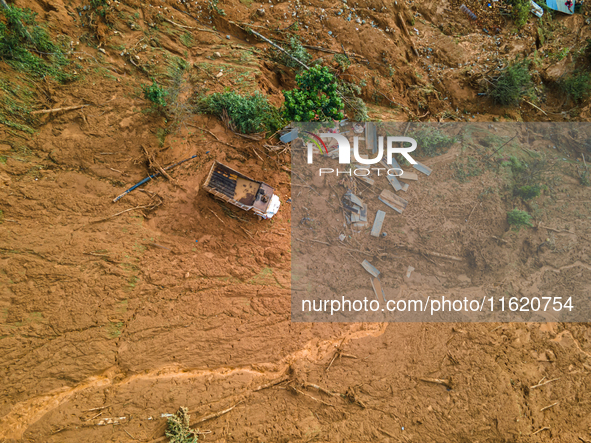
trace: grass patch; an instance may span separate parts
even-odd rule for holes
[[[188,48],[192,48],[195,44],[194,38],[193,37],[190,33],[186,32],[185,31],[182,35],[181,33],[180,39],[181,43]]]
[[[453,163],[451,167],[454,171],[454,178],[461,183],[469,182],[469,178],[481,175],[483,171],[479,166],[478,168],[478,162],[472,157],[468,157],[466,162],[457,161]]]
[[[44,27],[36,22],[36,14],[27,8],[23,9],[9,5],[0,9],[0,60],[4,61],[18,73],[23,73],[25,76],[11,75],[0,81],[0,88],[5,92],[0,99],[0,124],[24,132],[32,133],[33,129],[29,126],[35,121],[30,115],[35,98],[36,82],[50,79],[62,83],[76,79],[76,75],[68,72],[69,61],[66,56],[67,46],[54,43],[50,38]]]
[[[203,98],[199,99],[196,105],[198,111],[214,115],[218,117],[224,121],[230,129],[244,134],[265,132],[269,132],[273,133],[284,126],[284,122],[280,114],[279,110],[269,103],[266,97],[258,92],[249,96],[245,96],[232,92],[226,92],[222,93],[215,93]]]

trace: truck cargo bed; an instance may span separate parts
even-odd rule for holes
[[[246,210],[253,210],[256,214],[265,218],[270,218],[277,210],[279,206],[278,196],[274,196],[274,189],[268,185],[262,182],[254,180],[227,166],[216,161],[212,166],[208,176],[204,184],[204,189],[208,192],[225,201]],[[271,206],[274,212],[270,215],[267,212]]]

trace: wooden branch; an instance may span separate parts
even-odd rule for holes
[[[90,105],[79,105],[75,106],[65,107],[45,110],[40,110],[34,111],[30,113],[31,115],[44,114],[57,112],[64,111],[68,111],[80,109],[88,106]]]
[[[164,17],[162,17],[165,21],[174,25],[180,28],[187,29],[196,29],[194,28],[189,26],[181,25],[170,20]]]
[[[235,408],[237,406],[243,402],[242,400],[231,407],[213,414],[211,414],[201,418],[192,424],[191,426],[216,418],[217,418],[229,412]]]

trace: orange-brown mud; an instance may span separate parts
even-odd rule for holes
[[[522,108],[500,108],[479,95],[487,56],[501,49],[504,59],[536,48],[536,26],[530,22],[519,37],[504,27],[500,43],[477,29],[454,7],[446,3],[361,1],[358,8],[363,19],[379,24],[380,29],[345,21],[330,13],[342,3],[320,1],[287,3],[219,2],[226,15],[212,13],[213,22],[179,2],[112,2],[107,17],[89,16],[80,0],[16,1],[16,6],[33,8],[54,37],[70,39],[81,78],[63,86],[48,80],[37,83],[35,110],[88,104],[77,110],[35,116],[32,135],[5,126],[0,133],[0,442],[92,442],[165,441],[166,415],[188,406],[193,422],[234,406],[229,412],[195,425],[201,441],[579,442],[591,441],[591,331],[587,324],[312,324],[290,322],[291,227],[289,152],[278,154],[259,142],[235,136],[213,117],[186,114],[172,133],[163,137],[164,119],[149,111],[140,89],[175,56],[188,60],[190,93],[230,90],[246,93],[260,89],[275,105],[282,102],[281,90],[295,86],[293,71],[266,58],[267,46],[242,30],[246,22],[267,36],[283,39],[274,29],[287,29],[295,3],[301,10],[298,32],[310,45],[361,56],[344,74],[364,79],[363,94],[373,118],[392,119],[550,120],[589,119],[589,102],[575,109],[552,86],[546,90],[545,115],[525,103]],[[489,175],[459,185],[449,171],[457,153],[454,149],[430,163],[437,172],[410,192],[414,205],[398,220],[410,245],[427,232],[433,249],[455,242],[454,254],[475,255],[460,266],[406,251],[400,260],[417,268],[415,276],[442,273],[453,288],[478,282],[478,270],[489,265],[507,274],[506,288],[517,292],[520,276],[543,271],[566,294],[571,281],[589,282],[589,191],[578,182],[580,152],[560,147],[559,157],[570,155],[551,197],[544,195],[543,224],[565,233],[534,229],[512,232],[503,219],[508,204],[495,197],[475,209],[466,228],[464,221],[490,183]],[[214,158],[274,187],[283,202],[279,212],[270,222],[217,202],[200,188]],[[556,21],[555,35],[542,48],[580,46],[589,33],[582,14]],[[144,148],[163,166],[197,154],[195,159],[169,171],[172,181],[159,177],[113,204],[112,199],[150,173]],[[570,53],[559,63],[544,60],[538,69],[541,81],[553,81],[575,62]],[[435,206],[427,219],[418,197],[437,181],[440,192],[455,195],[453,204],[431,195],[424,203]],[[537,255],[532,251],[548,237],[550,246]],[[0,63],[3,78],[15,73],[7,64]],[[312,52],[332,64],[332,53]],[[420,379],[446,379],[446,386]],[[211,130],[223,143],[198,128]]]

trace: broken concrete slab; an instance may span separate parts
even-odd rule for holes
[[[394,189],[394,190],[399,191],[402,189],[402,186],[398,180],[395,176],[387,175],[386,177],[389,182]]]
[[[375,237],[379,237],[385,218],[386,214],[384,211],[378,210],[375,217],[373,226],[371,231],[371,235]]]
[[[381,293],[383,300],[387,303],[386,297],[382,287],[381,282],[378,278],[374,278],[370,277],[370,281],[375,295],[379,302],[379,296],[377,295]]]
[[[418,164],[413,165],[413,168],[424,174],[428,176],[432,173],[432,169],[420,163],[416,163]]]
[[[298,137],[298,128],[296,128],[291,131],[284,134],[280,137],[280,141],[284,143],[288,143],[292,141]]]
[[[367,122],[366,125],[366,148],[372,152],[373,154],[377,153],[378,145],[377,129],[375,123]]]
[[[361,264],[364,269],[373,276],[377,278],[380,274],[380,270],[379,272],[372,264],[367,261],[369,260],[364,260]]]
[[[364,176],[357,176],[357,178],[363,181],[371,186],[373,186],[375,182],[374,180]]]
[[[350,191],[346,193],[344,197],[345,198],[349,200],[353,203],[361,207],[363,206],[363,202],[360,198],[353,194]]]
[[[417,181],[418,179],[418,175],[415,173],[406,171],[402,171],[404,172],[399,176],[398,175],[398,179],[406,180]]]
[[[402,213],[406,207],[409,202],[403,199],[392,192],[388,190],[383,190],[378,199],[385,204],[396,211]]]

